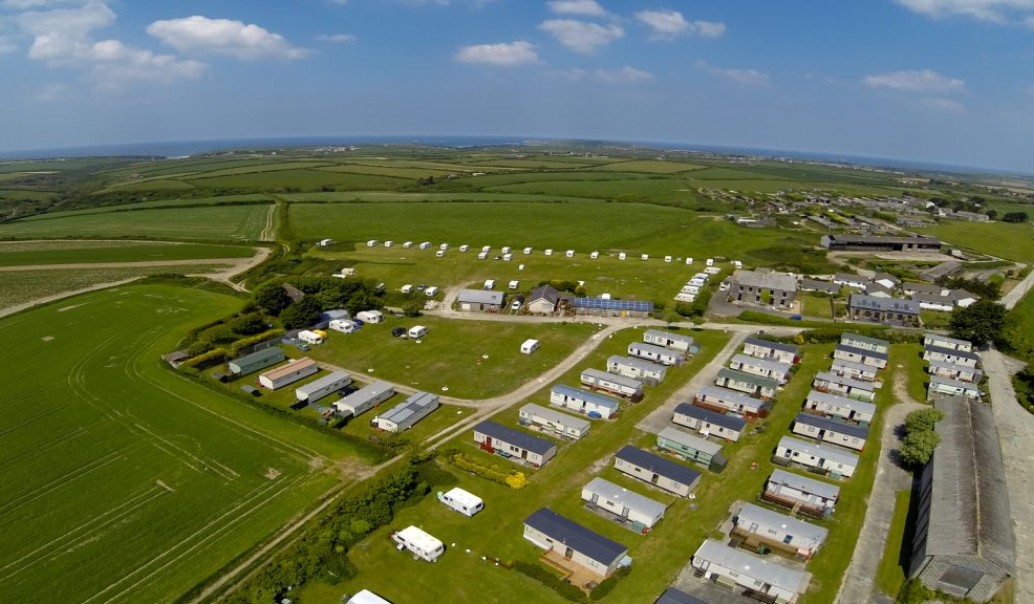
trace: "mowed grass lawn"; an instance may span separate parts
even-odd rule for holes
[[[191,244],[178,244],[153,242],[71,240],[66,241],[0,242],[0,266],[20,266],[24,265],[167,261],[174,260],[197,260],[213,258],[244,258],[254,256],[254,249],[242,246]]]
[[[0,588],[6,601],[73,602],[171,602],[307,508],[340,479],[332,468],[347,457],[340,443],[325,434],[281,421],[166,370],[158,355],[174,349],[185,329],[237,310],[239,299],[203,291],[151,285],[123,287],[87,295],[0,320],[0,367],[4,367],[3,425],[0,429],[0,535]]]
[[[970,249],[983,253],[1006,259],[1031,264],[1034,260],[1034,223],[1005,223],[1001,222],[975,223],[960,221],[943,221],[935,226],[919,230],[924,234],[935,236],[952,245]]]

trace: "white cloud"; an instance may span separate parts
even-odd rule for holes
[[[742,86],[764,86],[768,84],[770,80],[769,75],[754,69],[728,68],[721,68],[712,66],[703,61],[697,61],[697,67],[712,75],[722,78]]]
[[[594,0],[552,0],[547,3],[551,11],[560,14],[570,14],[587,16],[592,17],[604,17],[608,15],[608,12]]]
[[[1013,13],[1034,10],[1034,0],[896,0],[900,4],[917,13],[936,18],[951,16],[963,16],[985,21],[1001,23],[1008,22]]]
[[[514,66],[538,62],[538,56],[533,45],[525,41],[517,41],[510,43],[484,44],[461,47],[453,58],[459,62],[496,65],[503,66]]]
[[[620,69],[611,71],[603,70],[595,70],[594,75],[595,79],[606,83],[617,84],[642,82],[652,80],[654,76],[652,73],[629,66],[625,66]]]
[[[19,10],[40,9],[58,5],[76,2],[78,0],[3,0],[0,5],[7,9]]]
[[[949,113],[961,113],[965,112],[965,106],[961,103],[953,99],[937,98],[929,98],[923,100],[922,103],[924,106],[933,110]]]
[[[624,36],[624,29],[618,24],[603,25],[559,18],[558,20],[547,20],[539,25],[539,29],[552,35],[563,45],[573,51],[585,54],[590,54],[602,47]]]
[[[312,51],[292,46],[283,36],[268,31],[260,26],[227,19],[214,19],[196,15],[190,17],[156,21],[147,27],[148,33],[182,53],[204,53],[223,54],[246,60],[265,58],[300,59],[309,55]]]
[[[352,34],[325,34],[316,36],[317,41],[332,43],[345,44],[355,42],[357,38]]]
[[[965,86],[962,80],[948,77],[929,69],[923,70],[910,70],[873,74],[865,77],[862,83],[872,88],[887,88],[895,90],[914,92],[947,92],[964,90]]]
[[[680,12],[672,10],[643,10],[635,13],[635,19],[646,25],[652,30],[651,39],[656,40],[671,40],[685,34],[698,36],[706,38],[717,38],[723,36],[725,29],[725,24],[720,22],[696,21],[687,21]]]
[[[90,2],[80,8],[25,12],[14,17],[14,21],[26,32],[34,36],[57,36],[73,38],[79,38],[84,37],[94,30],[104,28],[114,23],[116,15],[104,2]]]

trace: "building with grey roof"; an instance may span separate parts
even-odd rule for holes
[[[935,238],[918,236],[911,237],[889,236],[879,236],[836,234],[823,235],[819,244],[832,251],[940,251],[941,241]]]
[[[617,517],[647,528],[653,528],[664,516],[667,506],[661,503],[597,476],[583,487],[581,496],[583,500],[599,509],[603,509]]]
[[[655,362],[668,366],[676,366],[681,364],[685,359],[685,353],[669,348],[652,344],[636,342],[631,342],[627,348],[627,355]]]
[[[780,308],[789,308],[795,300],[798,286],[797,278],[790,275],[773,272],[738,270],[728,279],[728,288],[727,300],[759,306],[770,306]]]
[[[720,413],[701,407],[686,403],[681,403],[674,409],[672,423],[695,430],[705,435],[713,435],[735,443],[742,434],[746,426],[746,422],[742,417]]]
[[[875,385],[871,382],[857,380],[844,376],[839,376],[831,372],[818,372],[813,381],[813,388],[820,391],[872,403],[875,397]]]
[[[792,368],[792,365],[772,360],[768,360],[745,354],[735,354],[728,365],[731,369],[775,380],[780,384],[785,384],[789,379]]]
[[[913,300],[887,299],[858,294],[850,295],[848,308],[851,320],[873,322],[887,325],[902,326],[915,326],[919,324],[920,308],[919,302]]]
[[[745,503],[733,517],[734,533],[744,536],[753,545],[762,543],[771,547],[795,554],[806,559],[813,557],[828,535],[828,529],[749,503]]]
[[[436,394],[424,392],[416,392],[401,403],[385,413],[374,418],[374,422],[377,428],[391,432],[401,432],[410,428],[439,407],[439,398]]]
[[[845,360],[872,366],[878,369],[886,368],[888,361],[888,357],[887,353],[883,353],[872,350],[863,349],[843,344],[836,344],[832,358],[840,360]]]
[[[769,406],[765,401],[751,396],[742,392],[716,386],[703,386],[697,392],[693,400],[694,405],[720,413],[733,412],[744,416],[748,419],[754,419],[758,417],[766,416]]]
[[[669,587],[653,604],[710,604],[705,601],[674,588]]]
[[[824,472],[836,477],[851,477],[858,465],[859,457],[836,447],[819,445],[796,438],[783,435],[778,443],[775,454],[772,459],[773,463],[785,465],[794,464]]]
[[[878,370],[876,367],[842,359],[834,359],[831,365],[830,372],[835,375],[846,377],[857,380],[872,382],[876,381]]]
[[[692,559],[692,566],[703,574],[704,579],[725,585],[734,585],[741,589],[748,589],[769,597],[765,600],[779,604],[793,604],[797,602],[800,594],[805,592],[810,581],[809,574],[727,545],[714,539],[707,539],[695,552]]]
[[[964,382],[979,382],[983,374],[979,369],[970,366],[960,365],[946,361],[930,360],[928,367],[928,372],[933,375]]]
[[[890,345],[889,341],[881,339],[853,333],[846,332],[841,334],[840,344],[858,349],[880,353],[884,355],[888,354]]]
[[[718,373],[714,384],[724,388],[735,390],[766,399],[770,399],[774,397],[780,384],[777,380],[727,368],[721,368]]]
[[[643,341],[647,343],[674,349],[689,354],[695,354],[699,352],[699,348],[695,342],[694,338],[690,336],[673,332],[668,330],[653,329],[649,329],[644,332]]]
[[[811,390],[808,395],[804,404],[805,409],[824,416],[866,425],[872,422],[877,409],[875,404],[815,390]]]
[[[640,378],[628,377],[630,375],[635,375],[639,373],[631,370],[621,371],[603,371],[593,368],[587,368],[580,374],[580,384],[593,390],[608,392],[636,402],[642,399],[644,382],[656,386],[656,377],[645,377]],[[653,373],[662,379],[666,371],[659,371]],[[653,365],[661,369],[666,369],[664,366],[643,361],[642,363]],[[620,366],[627,369],[627,364]],[[607,369],[611,368],[609,361]]]
[[[819,441],[838,445],[859,451],[863,451],[869,431],[867,427],[839,422],[823,417],[807,413],[800,413],[795,418],[792,430],[795,434],[813,438]]]
[[[457,302],[457,309],[464,311],[474,311],[497,312],[502,309],[505,302],[505,292],[480,289],[463,289],[458,293]]]
[[[932,333],[926,333],[924,337],[923,343],[925,347],[933,347],[956,350],[962,350],[968,352],[972,352],[972,343],[966,340],[958,339],[944,335]]]
[[[927,361],[938,361],[950,363],[963,366],[976,367],[979,361],[979,355],[969,351],[946,348],[935,346],[924,346],[923,359]]]
[[[982,394],[978,386],[973,383],[955,380],[937,375],[931,375],[928,387],[928,401],[940,396],[961,396],[973,399],[980,399]]]
[[[724,467],[725,461],[721,456],[722,445],[680,430],[673,426],[666,426],[657,435],[656,442],[659,449],[671,452],[685,461],[695,462],[719,471]]]
[[[612,574],[627,557],[627,548],[555,512],[549,508],[541,508],[525,519],[523,536],[541,549],[556,552],[570,563],[575,564],[587,571],[604,578]]]
[[[686,466],[671,460],[637,448],[627,444],[614,456],[614,468],[628,475],[678,495],[687,496],[693,490],[700,480],[700,473]]]
[[[535,426],[542,431],[573,439],[578,439],[584,436],[590,429],[591,423],[583,419],[530,403],[520,407],[518,421],[521,425],[530,425]]]
[[[800,285],[800,290],[807,292],[821,292],[833,295],[839,294],[841,286],[830,281],[825,281],[808,278],[802,278]]]
[[[612,355],[607,359],[607,372],[644,382],[654,386],[663,381],[666,376],[667,366],[641,358]]]
[[[837,486],[805,476],[775,468],[767,481],[761,497],[766,501],[786,507],[817,517],[830,517],[840,496],[840,490]]]
[[[508,459],[521,460],[535,467],[541,467],[554,457],[557,451],[556,443],[552,441],[516,430],[490,420],[484,420],[474,427],[474,441],[485,451],[498,454]]]
[[[785,364],[796,364],[799,360],[799,349],[795,346],[788,344],[770,341],[754,337],[748,337],[744,343],[743,354],[758,358]]]

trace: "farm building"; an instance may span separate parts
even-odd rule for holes
[[[860,335],[852,333],[843,333],[840,340],[840,344],[858,349],[880,353],[885,355],[889,353],[890,342],[884,340]]]
[[[554,442],[516,430],[490,420],[485,420],[474,427],[474,440],[482,450],[499,455],[508,459],[515,458],[526,462],[536,468],[544,465],[556,455],[557,447]]]
[[[674,410],[672,422],[679,425],[695,430],[705,435],[713,435],[735,443],[742,434],[746,425],[745,420],[740,417],[716,412],[686,403],[680,403]]]
[[[979,357],[975,353],[959,350],[929,346],[924,348],[923,359],[927,361],[937,361],[971,367],[976,367],[979,361]]]
[[[571,304],[579,315],[646,318],[654,311],[654,304],[650,301],[640,301],[620,300],[601,297],[597,298],[575,298]]]
[[[827,418],[805,413],[799,413],[795,418],[792,431],[796,434],[832,444],[838,445],[863,452],[868,434],[868,428],[852,424],[841,423]]]
[[[935,400],[934,407],[945,414],[936,427],[941,439],[919,479],[918,511],[909,576],[918,579],[925,585],[957,597],[984,603],[995,595],[1003,583],[1016,572],[1015,544],[1005,472],[992,412],[987,405],[961,398]]]
[[[820,292],[835,295],[839,294],[840,290],[840,286],[830,281],[826,281],[807,278],[802,278],[800,285],[800,290],[807,292]]]
[[[764,601],[776,604],[793,604],[797,602],[800,594],[806,592],[810,577],[807,573],[793,569],[739,549],[732,548],[721,542],[713,539],[706,539],[692,557],[692,566],[703,574],[704,578],[722,585],[733,586],[737,590],[748,590],[764,597]]]
[[[875,382],[877,378],[878,369],[872,366],[845,360],[834,359],[831,365],[830,372],[835,375],[861,381]]]
[[[795,555],[804,559],[810,559],[818,550],[824,542],[828,534],[828,529],[749,503],[745,503],[733,517],[734,528],[732,533],[746,538],[746,544],[753,546],[763,544],[771,548]]]
[[[753,337],[748,337],[744,344],[743,354],[753,357],[785,364],[797,364],[800,359],[798,347],[792,345],[769,341]]]
[[[339,371],[335,371],[326,376],[320,378],[300,387],[295,390],[296,399],[300,402],[313,403],[344,388],[352,383],[352,378],[346,373]]]
[[[394,396],[395,391],[393,386],[385,382],[375,382],[356,391],[333,403],[339,415],[356,417]]]
[[[433,562],[444,553],[444,543],[415,526],[410,526],[402,530],[394,533],[391,536],[393,541],[416,556],[429,562]]]
[[[978,399],[982,396],[979,388],[976,384],[958,381],[936,375],[931,377],[928,388],[928,399],[932,399],[937,396],[947,395],[948,396],[960,396],[973,399]]]
[[[883,353],[856,348],[842,344],[837,344],[834,350],[833,359],[844,360],[871,366],[880,369],[886,368],[888,360],[887,354]]]
[[[720,454],[722,447],[721,445],[682,431],[672,426],[668,426],[662,429],[657,435],[656,443],[658,448],[675,454],[685,461],[698,463],[705,466],[714,471],[719,472],[723,469],[726,461]]]
[[[811,389],[804,404],[804,408],[824,416],[865,425],[871,423],[878,408],[874,404],[818,391]]]
[[[947,362],[932,360],[929,363],[928,372],[932,375],[965,382],[979,382],[983,375],[981,371],[974,367],[965,366]]]
[[[695,341],[691,336],[665,331],[654,329],[648,329],[644,334],[643,341],[646,343],[681,351],[687,354],[695,354],[699,352],[699,348]]]
[[[586,435],[590,428],[591,423],[585,420],[547,408],[530,403],[523,406],[519,411],[518,421],[521,425],[537,427],[541,431],[573,439],[579,439]]]
[[[694,405],[720,413],[733,412],[744,416],[749,420],[767,416],[769,405],[765,401],[750,396],[744,393],[724,388],[713,386],[704,386],[699,389],[693,401]]]
[[[616,454],[614,466],[617,470],[680,496],[687,496],[695,487],[701,478],[699,473],[681,464],[631,446],[627,445]]]
[[[560,558],[556,562],[560,564],[572,564],[601,578],[605,578],[612,574],[622,563],[628,564],[626,547],[586,528],[547,508],[541,508],[525,519],[523,537],[547,552],[547,557],[554,556]]]
[[[336,319],[329,322],[328,326],[331,330],[347,334],[355,332],[359,329],[359,324],[355,321],[348,319]]]
[[[505,302],[505,293],[496,291],[486,290],[462,289],[459,293],[457,299],[457,309],[463,311],[499,312],[503,307]]]
[[[655,386],[665,379],[667,367],[665,365],[634,357],[625,357],[618,355],[613,355],[608,358],[607,365],[607,372],[642,381],[650,385]]]
[[[546,284],[531,291],[527,299],[526,308],[529,313],[536,314],[551,314],[555,312],[561,296],[558,290],[550,285]]]
[[[759,396],[764,399],[770,399],[774,397],[779,386],[776,380],[769,378],[746,373],[727,368],[721,368],[718,373],[715,384],[725,388]]]
[[[584,486],[581,493],[582,499],[597,508],[606,510],[615,516],[635,525],[649,529],[653,527],[663,518],[667,506],[602,478],[596,477]]]
[[[290,361],[286,364],[266,372],[259,376],[259,383],[263,386],[271,390],[275,390],[316,373],[320,370],[317,365],[311,358],[304,357],[299,359]]]
[[[391,602],[379,596],[375,593],[364,588],[352,596],[344,604],[392,604]]]
[[[858,456],[830,446],[826,447],[784,435],[779,442],[772,460],[776,464],[787,464],[794,463],[805,467],[823,471],[834,477],[851,477],[858,464]]]
[[[607,372],[592,368],[587,368],[581,373],[580,380],[582,385],[591,389],[609,392],[636,402],[642,399],[643,393],[643,384],[639,380],[619,374]]]
[[[366,323],[380,323],[384,321],[384,316],[382,312],[378,310],[364,310],[366,311],[361,311],[356,314],[356,319],[357,319]]]
[[[968,341],[937,334],[927,333],[924,337],[923,343],[925,347],[930,347],[955,350],[959,350],[967,352],[972,352],[972,343]]]
[[[439,407],[439,397],[434,394],[423,392],[416,392],[401,403],[385,413],[374,418],[373,423],[379,429],[390,432],[401,432],[410,428]]]
[[[619,408],[618,401],[605,396],[560,384],[556,384],[550,391],[550,404],[567,408],[585,414],[591,418],[607,419],[616,414]]]
[[[657,362],[668,366],[674,366],[679,365],[684,361],[685,357],[684,353],[667,348],[650,344],[635,342],[631,342],[627,348],[627,354],[630,356]]]
[[[819,372],[815,377],[812,385],[816,390],[868,402],[872,402],[875,398],[875,388],[872,382],[861,381],[827,372]]]
[[[876,236],[863,235],[829,234],[821,237],[820,244],[831,251],[940,251],[941,243],[937,238],[917,236],[911,237]]]
[[[312,345],[318,345],[323,343],[325,339],[325,335],[318,330],[303,330],[297,333],[297,339],[305,343]]]
[[[276,364],[282,362],[285,358],[283,350],[276,346],[271,346],[248,355],[229,361],[228,365],[230,373],[236,376],[243,376]]]
[[[770,272],[736,270],[728,281],[728,300],[759,306],[773,306],[779,308],[788,308],[792,306],[796,297],[797,289],[797,278],[790,275]]]
[[[852,294],[849,299],[848,308],[851,320],[864,321],[896,326],[918,326],[920,319],[920,307],[918,302],[912,300],[886,299],[857,294]]]
[[[839,497],[840,489],[836,486],[811,478],[779,469],[775,469],[767,480],[762,497],[765,501],[787,507],[817,517],[828,517],[832,515]]]
[[[753,375],[770,378],[776,381],[780,384],[785,384],[789,379],[792,365],[766,360],[743,354],[735,354],[730,362],[730,368],[739,371]]]
[[[871,283],[869,279],[855,274],[841,273],[834,274],[833,283],[836,285],[858,289],[864,292]]]

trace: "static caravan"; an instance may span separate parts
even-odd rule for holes
[[[565,252],[565,257],[569,258],[573,258],[575,254],[575,251],[570,249]]]
[[[746,373],[727,368],[721,368],[714,383],[718,386],[758,396],[764,399],[770,399],[774,397],[779,386],[778,382],[774,379]]]
[[[622,448],[616,455],[614,461],[614,467],[624,473],[677,495],[685,497],[695,488],[700,478],[700,473],[676,462],[636,448],[630,445]]]
[[[613,355],[608,358],[606,370],[610,373],[642,381],[654,387],[665,379],[667,366],[636,357],[625,357],[618,355]]]
[[[524,461],[536,468],[544,465],[556,455],[557,445],[552,441],[525,433],[508,427],[490,420],[485,420],[474,427],[474,440],[481,449],[489,453],[497,454],[507,459]]]
[[[858,464],[858,456],[838,448],[811,443],[793,437],[783,436],[778,443],[775,454],[772,459],[773,463],[784,465],[795,463],[805,467],[825,472],[835,477],[851,477]]]
[[[795,418],[792,431],[796,434],[824,442],[838,445],[863,452],[868,434],[868,427],[842,423],[827,418],[805,413],[800,413]]]
[[[723,445],[721,445],[682,431],[672,426],[668,426],[662,429],[657,435],[656,443],[658,448],[672,453],[686,461],[701,464],[713,471],[720,472],[724,467],[726,461],[720,454]]]
[[[409,526],[403,530],[393,533],[391,537],[400,550],[404,549],[410,551],[414,556],[433,563],[445,552],[444,543],[415,526]]]
[[[425,337],[427,334],[428,330],[426,326],[417,325],[417,326],[412,327],[408,330],[407,334],[410,339],[417,339]]]
[[[607,419],[616,414],[619,408],[618,401],[608,397],[591,392],[559,384],[556,384],[551,390],[549,403],[586,414],[589,418]]]
[[[393,386],[385,382],[375,382],[356,391],[333,403],[339,415],[356,417],[394,396],[395,391]]]
[[[430,241],[424,241],[426,242],[422,242],[418,245],[419,249],[424,250],[430,249],[432,245]]]
[[[481,252],[486,254],[490,252],[492,248],[488,245],[486,245],[481,248]]]
[[[872,422],[877,409],[874,404],[818,391],[813,389],[808,395],[803,407],[820,415],[863,425],[867,425]]]
[[[890,342],[884,340],[851,333],[843,333],[840,340],[840,343],[847,346],[880,353],[885,355],[889,353]]]
[[[648,255],[650,254],[643,254],[642,253],[641,258],[644,261],[648,261],[650,256]]]
[[[346,334],[353,333],[359,329],[359,324],[355,321],[347,319],[337,319],[330,321],[328,326],[331,330]]]
[[[925,347],[943,348],[953,350],[959,350],[969,352],[973,351],[972,343],[968,341],[937,334],[928,333],[924,335],[923,343]]]
[[[748,421],[761,417],[766,417],[770,406],[765,401],[750,396],[744,393],[716,386],[704,386],[699,389],[693,401],[694,405],[720,413],[732,412],[744,416]]]
[[[844,360],[834,359],[831,366],[830,372],[836,375],[862,381],[875,382],[877,377],[878,369],[870,365]]]
[[[366,323],[380,323],[384,321],[384,316],[382,312],[377,310],[367,310],[356,313],[356,317],[357,319]]]
[[[853,362],[871,366],[880,369],[886,368],[888,361],[888,355],[885,353],[857,348],[839,343],[835,348],[832,358],[836,359]]]
[[[275,390],[312,375],[319,371],[317,364],[311,358],[303,357],[303,358],[290,361],[286,364],[266,372],[259,376],[259,383],[263,386],[271,390]]]
[[[523,354],[528,355],[532,354],[537,351],[540,347],[540,341],[536,339],[528,339],[523,342],[520,347],[520,352]]]
[[[303,330],[297,334],[297,338],[303,342],[313,345],[317,345],[322,344],[325,338],[315,331]]]
[[[598,251],[594,251],[590,253],[590,259],[591,259],[595,260],[599,258],[599,253]]]
[[[744,537],[750,545],[761,544],[795,555],[806,560],[811,558],[819,549],[828,536],[828,529],[749,503],[745,503],[733,517],[734,528],[733,533]]]
[[[764,601],[776,604],[795,604],[799,598],[807,589],[810,579],[809,574],[744,551],[728,547],[725,543],[712,539],[706,539],[694,554],[691,562],[693,567],[702,573],[706,580],[723,585],[733,586],[737,592],[746,589],[765,597]]]
[[[657,362],[665,365],[672,366],[680,365],[685,360],[685,353],[660,346],[642,343],[634,342],[628,345],[626,353],[630,356]]]
[[[927,361],[937,361],[972,367],[976,367],[979,361],[979,357],[974,353],[963,350],[957,350],[932,346],[927,346],[924,350],[923,359]]]
[[[246,375],[281,362],[286,358],[282,350],[276,346],[271,346],[245,356],[229,361],[228,366],[231,374],[238,376]]]
[[[391,602],[379,596],[375,593],[366,589],[364,589],[351,596],[344,604],[392,604]]]
[[[589,432],[591,423],[582,419],[534,404],[528,403],[519,410],[518,422],[523,426],[531,426],[548,433],[573,439],[579,439]]]
[[[434,394],[423,392],[416,392],[404,401],[387,412],[374,418],[372,423],[379,429],[390,432],[401,432],[410,428],[439,407],[439,397]]]
[[[456,487],[445,493],[437,492],[437,499],[448,507],[466,516],[471,517],[478,513],[485,507],[482,499],[463,489]]]
[[[743,353],[747,355],[761,359],[769,360],[785,364],[797,364],[800,359],[798,347],[792,345],[769,341],[753,337],[748,337],[744,344]]]
[[[300,387],[295,390],[296,397],[299,402],[313,403],[335,392],[339,391],[352,383],[352,378],[346,373],[340,371],[336,371],[328,375],[320,378]]]
[[[840,488],[828,483],[779,469],[775,469],[767,481],[761,497],[766,501],[816,517],[826,518],[832,515],[839,497]]]
[[[668,255],[667,254],[664,258],[664,262],[667,263],[671,263],[672,261],[672,256]]]
[[[672,422],[679,425],[695,430],[704,436],[713,435],[735,443],[738,440],[746,426],[746,421],[741,417],[716,412],[686,403],[680,403],[674,410]]]
[[[875,388],[872,383],[841,376],[828,372],[821,372],[815,375],[812,385],[816,390],[868,402],[872,402],[875,398]]]
[[[695,354],[699,352],[699,348],[693,337],[668,331],[664,331],[655,329],[649,329],[644,333],[643,342],[681,351],[688,354]]]
[[[981,399],[981,392],[977,384],[963,382],[939,376],[931,376],[928,388],[928,399],[932,399],[937,395],[961,396],[972,399]]]
[[[523,537],[538,547],[563,558],[566,564],[576,565],[582,569],[603,579],[611,575],[619,566],[630,564],[626,547],[580,525],[548,508],[541,508],[524,520]]]
[[[758,358],[744,354],[735,354],[730,362],[730,368],[739,371],[750,374],[775,380],[780,384],[785,384],[789,379],[792,368],[792,365]]]
[[[510,246],[503,246],[500,250],[502,254],[508,254],[512,253],[512,250]]]
[[[482,251],[478,253],[477,258],[480,260],[486,260],[488,256],[487,252]]]
[[[640,526],[644,529],[649,529],[653,527],[663,518],[667,506],[602,478],[596,477],[582,488],[581,499],[597,509],[603,509],[626,522],[631,522],[635,526]]]
[[[979,382],[983,375],[981,371],[974,367],[964,366],[946,362],[932,360],[929,363],[928,371],[932,375],[954,380],[966,382]]]
[[[511,290],[516,290],[519,288],[520,282],[519,280],[510,280],[508,284],[508,289]]]
[[[581,373],[580,380],[581,384],[591,389],[603,391],[623,397],[636,403],[643,398],[643,383],[633,378],[592,368],[587,368]]]
[[[439,288],[436,286],[428,286],[424,291],[425,296],[431,298],[435,297],[439,293]]]

